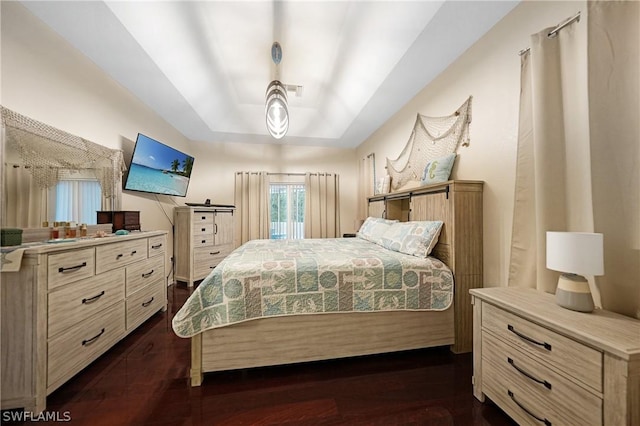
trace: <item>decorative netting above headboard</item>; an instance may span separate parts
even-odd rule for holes
[[[471,120],[471,105],[472,97],[470,96],[452,115],[443,117],[430,117],[418,114],[409,140],[398,158],[394,160],[387,158],[387,171],[391,178],[391,190],[397,190],[411,181],[420,181],[424,168],[429,161],[455,152],[460,145],[469,146],[469,124]]]
[[[53,186],[58,182],[60,170],[92,170],[100,183],[103,196],[112,197],[116,195],[123,172],[126,168],[123,157],[122,151],[108,148],[19,114],[2,106],[2,123],[5,128],[7,146],[16,150],[19,154],[25,166],[29,166],[30,171],[36,183],[44,189]]]

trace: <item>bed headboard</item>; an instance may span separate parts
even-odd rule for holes
[[[437,184],[414,188],[409,191],[379,195],[369,198],[369,216],[383,217],[402,221],[417,220],[441,220],[444,224],[438,242],[431,255],[444,262],[454,272],[455,288],[454,305],[456,320],[456,342],[452,350],[456,352],[469,352],[472,348],[472,310],[469,289],[482,287],[483,267],[483,235],[482,194],[483,182],[454,180]]]

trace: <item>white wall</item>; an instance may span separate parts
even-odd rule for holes
[[[196,157],[187,198],[150,195],[124,192],[122,210],[140,210],[142,229],[164,229],[170,232],[171,239],[173,207],[188,201],[201,202],[209,197],[214,203],[233,204],[235,171],[303,172],[310,171],[334,172],[341,175],[341,221],[344,232],[351,232],[355,215],[357,179],[355,150],[317,147],[294,147],[283,145],[261,145],[226,143],[219,141],[196,142],[190,141],[128,91],[101,71],[97,66],[30,13],[19,2],[0,2],[1,23],[1,84],[0,101],[4,106],[21,114],[110,148],[122,149],[128,162],[138,131]]]
[[[473,116],[470,128],[471,146],[459,148],[453,179],[484,180],[484,287],[507,286],[514,194],[520,82],[520,62],[519,51],[529,46],[529,36],[547,27],[551,27],[580,11],[586,14],[586,3],[581,1],[551,2],[525,1],[519,5],[440,75],[357,149],[358,158],[375,151],[378,174],[382,173],[386,164],[385,158],[397,158],[408,140],[418,112],[431,117],[449,115],[459,107],[469,95],[473,96],[472,112]]]

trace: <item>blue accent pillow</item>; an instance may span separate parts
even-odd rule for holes
[[[422,186],[423,185],[431,184],[448,181],[451,173],[456,156],[456,152],[451,154],[435,159],[426,164],[421,181]]]

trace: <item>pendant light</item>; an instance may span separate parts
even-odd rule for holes
[[[272,60],[276,66],[276,79],[270,82],[267,88],[265,98],[265,118],[267,130],[276,139],[280,139],[284,137],[288,130],[289,124],[288,103],[287,99],[286,88],[278,78],[278,66],[282,58],[282,48],[278,42],[274,42],[271,49]]]

